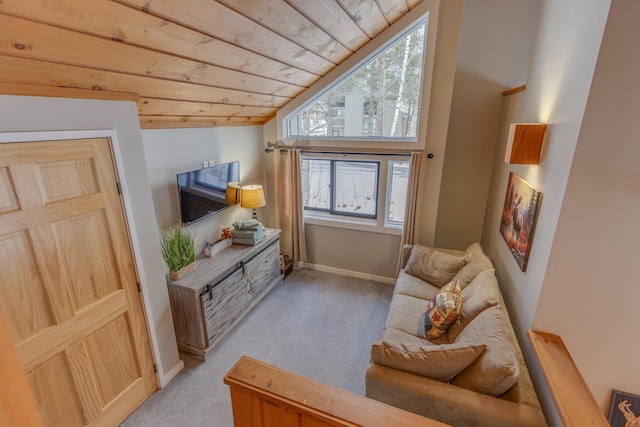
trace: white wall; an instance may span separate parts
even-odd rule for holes
[[[115,130],[122,162],[118,165],[120,173],[124,178],[123,185],[127,212],[134,219],[130,226],[142,289],[143,297],[155,360],[158,368],[160,385],[164,385],[179,372],[183,365],[179,359],[164,274],[165,268],[161,257],[157,229],[154,221],[148,220],[155,217],[135,102],[126,102],[68,99],[0,95],[0,132],[21,131],[58,131],[111,129]]]
[[[472,243],[480,241],[493,165],[495,149],[500,131],[500,122],[503,110],[503,91],[526,83],[536,28],[539,0],[467,0],[464,4],[450,117],[449,122],[434,245],[440,247],[464,249]]]
[[[525,332],[532,327],[558,220],[589,91],[609,5],[609,1],[595,0],[542,0],[537,33],[526,90],[507,98],[497,149],[484,224],[482,243],[487,253],[492,258],[517,333],[547,414],[552,424],[556,424],[553,406],[541,374],[537,368]],[[528,265],[526,273],[521,272],[499,232],[500,214],[504,200],[508,175],[511,170],[542,191],[543,195]],[[506,165],[503,160],[506,144],[506,134],[509,122],[541,121],[549,124],[540,166]],[[569,309],[575,302],[570,301],[564,315],[565,320]]]
[[[239,160],[240,164],[240,185],[256,184],[265,185],[265,155],[263,149],[262,126],[247,127],[207,128],[152,130],[142,130],[142,136],[158,230],[162,230],[179,223],[179,207],[176,176],[178,173],[201,168],[203,161],[213,160],[218,164]],[[251,218],[251,210],[236,205],[192,224],[188,225],[187,229],[195,233],[196,253],[201,253],[206,241],[217,241],[220,236],[220,227],[230,225],[235,221]],[[268,225],[268,211],[265,207],[257,210],[259,219]],[[267,205],[271,204],[267,193]]]
[[[640,395],[639,339],[640,321],[638,314],[640,298],[637,269],[640,208],[639,164],[640,152],[640,128],[637,121],[640,116],[640,27],[637,22],[640,15],[640,3],[635,0],[613,0],[577,145],[538,306],[533,324],[535,328],[560,335],[603,411],[608,411],[612,388]]]

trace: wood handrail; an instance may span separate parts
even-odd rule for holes
[[[561,338],[557,335],[533,330],[528,330],[528,337],[541,366],[544,375],[561,418],[565,427],[583,427],[588,426],[601,427],[609,427],[608,423]]]
[[[223,380],[230,387],[235,427],[293,426],[302,427],[337,426],[362,426],[381,427],[385,426],[404,427],[442,427],[448,425],[385,404],[281,369],[243,355]]]

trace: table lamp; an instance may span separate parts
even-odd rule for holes
[[[260,207],[265,206],[266,203],[263,188],[261,185],[248,185],[240,187],[240,201],[241,207],[246,208],[252,208],[252,219],[258,219],[257,217],[256,208]]]

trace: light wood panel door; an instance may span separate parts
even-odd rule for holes
[[[109,139],[92,139],[0,144],[0,314],[4,317],[46,426],[117,425],[157,388],[148,336],[122,206],[118,193]]]

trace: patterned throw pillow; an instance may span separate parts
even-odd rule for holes
[[[456,321],[462,309],[461,287],[456,279],[442,287],[440,291],[431,299],[427,307],[425,318],[425,334],[428,340],[436,339],[446,332],[449,327]]]

